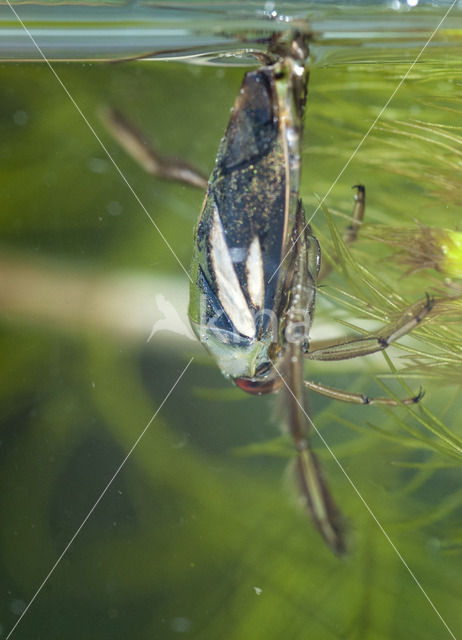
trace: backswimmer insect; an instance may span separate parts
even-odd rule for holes
[[[273,36],[267,53],[255,53],[262,66],[245,74],[217,155],[215,167],[208,181],[191,166],[159,157],[154,150],[147,147],[139,133],[118,114],[112,111],[106,115],[106,124],[127,150],[151,173],[206,189],[204,204],[195,230],[191,277],[189,315],[193,330],[227,377],[231,377],[239,388],[256,396],[281,390],[285,397],[288,427],[296,450],[296,476],[301,495],[316,526],[327,543],[335,552],[342,553],[346,547],[342,517],[323,479],[319,463],[307,440],[308,426],[304,387],[336,399],[361,404],[383,403],[391,405],[400,404],[389,398],[374,399],[304,380],[304,359],[334,361],[358,357],[380,351],[418,325],[431,309],[434,301],[429,297],[406,310],[397,321],[374,334],[318,348],[309,342],[309,333],[314,313],[317,283],[321,262],[320,246],[307,223],[299,194],[303,124],[309,72],[307,67],[309,35],[296,32],[286,39]],[[358,185],[351,222],[343,237],[348,244],[355,240],[365,210],[365,188]],[[402,401],[408,404],[419,401],[420,395]]]

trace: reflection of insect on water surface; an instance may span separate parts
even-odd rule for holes
[[[110,129],[150,172],[198,186],[207,186],[207,194],[195,233],[189,315],[194,331],[226,375],[231,377],[240,388],[252,394],[262,394],[282,389],[286,399],[288,426],[297,451],[296,470],[300,491],[317,527],[328,544],[339,553],[345,549],[345,543],[340,514],[324,483],[318,462],[306,439],[308,421],[304,396],[304,386],[337,399],[364,404],[376,402],[398,404],[391,399],[372,399],[303,380],[303,357],[318,360],[341,360],[369,354],[381,350],[416,326],[432,307],[430,298],[413,306],[394,323],[376,334],[321,348],[309,344],[309,333],[314,311],[316,287],[321,258],[319,245],[306,221],[299,194],[301,143],[308,76],[306,65],[308,54],[307,37],[296,33],[286,44],[275,38],[267,55],[258,54],[264,65],[246,74],[217,154],[216,165],[208,182],[189,166],[164,160],[141,143],[140,137],[119,115],[111,114]],[[348,243],[354,240],[364,212],[365,194],[363,187],[358,187],[352,221],[345,238]],[[403,401],[409,403],[419,400],[418,396]]]

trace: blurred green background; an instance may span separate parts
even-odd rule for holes
[[[113,312],[114,296],[129,302],[132,288],[156,294],[158,283],[174,292],[179,314],[186,310],[187,278],[47,66],[10,64],[0,67],[1,312],[0,637],[6,636],[191,357],[192,364],[13,634],[13,638],[160,639],[186,637],[204,640],[261,638],[444,639],[449,633],[318,438],[312,437],[332,490],[348,521],[351,551],[344,559],[332,556],[297,503],[289,476],[290,446],[281,435],[277,399],[247,397],[224,379],[208,356],[195,343],[165,330],[148,342],[151,321],[134,330]],[[441,358],[441,375],[414,359],[406,380],[414,393],[422,383],[427,393],[421,407],[386,410],[375,407],[357,408],[310,395],[313,420],[457,638],[462,633],[461,594],[462,584],[460,352],[446,342],[448,326],[455,343],[462,332],[457,318],[441,314],[408,345]],[[437,49],[427,53],[408,78],[325,202],[332,213],[350,215],[353,185],[361,181],[368,188],[367,225],[351,256],[384,288],[411,303],[444,283],[444,277],[430,270],[407,276],[386,244],[368,236],[366,227],[426,224],[453,229],[460,227],[461,121],[462,74],[454,56]],[[242,78],[243,69],[156,62],[113,64],[56,65],[55,70],[184,264],[189,265],[193,229],[204,194],[147,176],[112,140],[97,117],[102,105],[116,106],[143,130],[159,151],[189,160],[208,174]],[[306,121],[301,194],[309,217],[416,56],[403,50],[401,64],[314,65]],[[339,270],[320,289],[315,334],[350,332],[335,321],[357,323],[375,294],[356,272]],[[336,386],[373,395],[386,395],[375,376],[394,372],[382,355],[357,362],[311,364],[306,376]],[[333,252],[326,216],[319,210],[313,223],[327,253]],[[376,317],[389,318],[388,301],[375,299]],[[387,388],[401,397],[409,392],[395,380],[386,377]],[[392,363],[402,367],[401,352],[393,352]],[[347,222],[338,214],[334,223],[341,230]]]

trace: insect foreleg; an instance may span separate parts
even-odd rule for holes
[[[343,242],[348,246],[355,242],[364,217],[365,210],[366,196],[365,186],[361,185],[355,185],[356,192],[350,224],[347,226],[342,235]],[[331,263],[324,262],[321,267],[318,282],[326,277],[332,270],[334,265]]]

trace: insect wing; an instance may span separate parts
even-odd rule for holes
[[[294,226],[298,181],[294,176],[293,166],[299,164],[298,149],[288,149],[287,124],[292,119],[286,115],[282,123],[282,116],[287,110],[289,83],[282,84],[275,78],[275,67],[271,66],[247,73],[234,106],[226,132],[218,151],[216,165],[209,182],[208,191],[196,231],[192,271],[193,283],[191,292],[190,317],[195,331],[213,325],[214,335],[222,342],[250,349],[255,342],[266,343],[271,340],[277,341],[279,310],[284,294],[281,283],[286,280],[284,269],[290,268],[290,264],[277,272]]]

